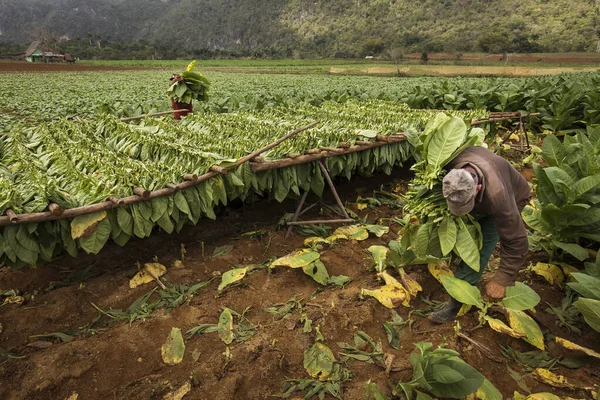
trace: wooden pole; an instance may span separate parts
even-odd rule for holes
[[[165,188],[149,192],[148,196],[135,195],[118,199],[113,196],[110,197],[108,201],[64,210],[61,215],[54,215],[50,212],[46,212],[23,214],[18,215],[11,210],[7,210],[5,216],[0,216],[0,227],[12,224],[21,224],[50,221],[71,218],[82,215],[94,213],[153,199],[175,193],[176,190],[172,188]],[[231,170],[250,160],[264,152],[274,147],[293,136],[314,127],[320,121],[316,121],[308,125],[293,131],[272,143],[240,159],[234,164],[226,169]],[[184,179],[192,178],[176,186],[181,190],[195,185],[221,174],[217,172],[209,172],[199,176],[192,174],[185,174]],[[143,191],[146,189],[138,188]]]
[[[389,142],[380,141],[378,142],[361,142],[369,144],[356,145],[346,149],[335,149],[340,151],[333,152],[327,151],[321,151],[317,154],[310,154],[302,155],[297,157],[271,161],[266,161],[263,163],[250,163],[250,166],[254,172],[276,169],[290,166],[303,164],[321,160],[328,157],[335,156],[340,156],[377,147],[384,146],[395,143],[405,142],[406,138],[404,135],[398,135],[391,138]]]

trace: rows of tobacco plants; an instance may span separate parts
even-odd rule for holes
[[[322,117],[322,122],[317,127],[297,135],[263,155],[267,160],[285,157],[291,152],[301,153],[317,147],[337,147],[341,141],[352,145],[356,140],[372,140],[378,134],[386,135],[406,130],[420,130],[436,113],[429,111],[411,111],[407,107],[393,103],[372,101],[366,104],[350,101],[343,104],[329,103],[320,108],[307,105],[297,109],[283,109],[271,112],[200,113],[176,123],[171,118],[147,119],[136,125],[124,123],[109,114],[88,120],[66,120],[15,129],[0,139],[0,213],[10,209],[17,213],[44,212],[52,202],[66,209],[102,202],[113,196],[119,198],[130,196],[135,187],[151,191],[182,182],[185,174],[205,174],[211,165],[229,165],[237,159],[276,140],[287,132]],[[167,232],[179,231],[186,223],[197,223],[201,217],[215,218],[214,207],[228,204],[231,200],[259,195],[271,195],[281,202],[289,195],[311,190],[320,195],[325,184],[318,165],[313,163],[253,174],[247,165],[174,194],[74,219],[4,227],[0,239],[0,262],[16,266],[33,265],[46,261],[64,249],[75,256],[79,247],[90,253],[97,253],[110,238],[123,246],[132,236],[148,237],[157,225]],[[333,176],[342,175],[349,178],[354,174],[382,170],[387,172],[411,158],[411,146],[407,141],[328,159],[327,163]],[[480,111],[457,111],[457,115],[467,120],[485,117],[487,113]],[[77,233],[86,224],[97,226],[91,234]]]
[[[514,111],[541,112],[540,117],[531,120],[531,127],[537,130],[561,131],[582,128],[588,125],[600,122],[600,96],[595,89],[600,83],[600,73],[563,74],[558,76],[530,78],[389,78],[354,76],[261,74],[241,74],[210,72],[206,74],[212,83],[209,103],[196,104],[196,108],[219,112],[242,110],[260,110],[277,106],[318,105],[325,101],[345,102],[348,98],[399,101],[418,109],[438,109],[449,110],[486,109],[490,111]],[[159,70],[62,73],[0,73],[0,102],[3,112],[23,117],[30,121],[49,120],[72,116],[88,117],[99,112],[106,112],[118,116],[128,116],[169,109],[169,104],[165,93],[172,70]],[[0,121],[0,127],[8,125]]]

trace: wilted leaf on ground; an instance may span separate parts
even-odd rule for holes
[[[523,395],[517,392],[514,392],[513,396],[513,400],[561,400],[559,397],[550,393],[543,392],[541,393],[532,394],[528,396]]]
[[[398,281],[388,274],[384,272],[378,274],[378,276],[382,277],[387,284],[375,290],[361,289],[361,296],[367,295],[375,298],[383,305],[388,308],[394,308],[402,304],[408,307],[410,298],[408,292]]]
[[[316,260],[320,258],[320,254],[316,251],[309,249],[303,249],[290,254],[286,256],[280,258],[274,261],[270,264],[270,268],[278,266],[285,266],[293,268],[298,268],[306,266],[312,263]]]
[[[168,337],[166,342],[162,345],[161,352],[162,358],[165,363],[169,365],[174,365],[178,364],[182,362],[185,351],[185,346],[181,332],[182,331],[178,328],[173,327]]]
[[[327,285],[329,282],[329,275],[327,270],[324,264],[320,260],[316,260],[316,261],[308,265],[302,267],[304,273],[309,276],[313,278],[316,282],[322,285]]]
[[[376,237],[380,238],[381,237],[389,232],[389,226],[377,225],[368,224],[364,226],[369,232],[374,233]]]
[[[403,286],[407,289],[411,296],[415,297],[422,289],[421,285],[413,278],[405,273],[404,269],[403,268],[399,268],[398,270]]]
[[[600,354],[588,348],[581,346],[566,339],[558,337],[555,337],[555,341],[562,346],[567,349],[576,351],[580,351],[590,356],[600,359]]]
[[[78,216],[74,218],[71,222],[71,235],[73,239],[84,238],[90,236],[94,231],[97,225],[102,221],[107,218],[107,211],[101,211],[90,214]]]
[[[79,396],[79,394],[75,392],[73,393],[67,398],[64,400],[78,400]]]
[[[217,328],[218,334],[222,341],[226,344],[230,344],[234,341],[235,335],[233,329],[233,316],[232,312],[229,308],[225,308],[221,314],[218,321]]]
[[[545,383],[554,387],[567,388],[575,388],[575,386],[571,384],[567,381],[566,377],[554,373],[546,369],[541,368],[537,368],[532,372],[532,376],[537,380],[543,383]]]
[[[213,252],[212,258],[216,258],[224,256],[230,254],[234,247],[233,245],[223,245],[225,246],[220,246],[215,248]]]
[[[342,287],[352,281],[352,278],[344,275],[338,275],[336,276],[331,276],[328,281],[328,284],[331,284]]]
[[[363,225],[351,225],[349,226],[344,226],[339,228],[334,231],[334,235],[340,235],[344,236],[347,240],[356,240],[360,241],[368,239],[369,234],[366,227]]]
[[[180,400],[191,391],[191,382],[187,382],[184,384],[174,392],[169,393],[163,397],[163,400]]]
[[[544,263],[538,262],[532,269],[535,273],[545,278],[547,282],[553,285],[559,285],[563,283],[565,279],[564,274],[560,267],[553,264]]]
[[[305,350],[304,355],[304,367],[311,377],[317,378],[321,381],[326,381],[330,379],[330,376],[333,371],[336,361],[335,357],[329,347],[323,343],[317,342],[310,348]]]
[[[130,280],[129,285],[132,289],[141,285],[149,283],[153,281],[166,273],[167,269],[164,265],[157,263],[146,263],[142,269]]]
[[[239,268],[230,270],[226,272],[221,276],[222,280],[218,288],[219,294],[226,287],[244,278],[248,270],[248,266],[244,268]]]

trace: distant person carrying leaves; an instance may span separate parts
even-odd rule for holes
[[[525,256],[528,250],[528,243],[525,225],[520,212],[531,196],[527,181],[505,159],[482,147],[468,147],[447,165],[450,170],[443,178],[442,190],[450,212],[457,216],[471,214],[480,225],[483,239],[483,243],[480,252],[480,267],[478,272],[469,267],[465,262],[461,261],[456,270],[455,277],[474,285],[478,284],[498,241],[500,242],[500,264],[494,276],[485,286],[485,295],[493,301],[504,299],[506,286],[513,286],[518,273],[525,263]],[[451,297],[441,310],[429,314],[430,321],[440,324],[453,320],[462,306],[460,302]]]

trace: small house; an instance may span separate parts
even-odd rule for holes
[[[44,62],[48,63],[61,62],[65,61],[65,56],[61,54],[50,51],[44,51],[40,46],[40,41],[33,41],[27,49],[25,53],[25,57],[26,61],[31,62]]]
[[[30,44],[30,45],[25,52],[25,57],[26,61],[31,62],[42,62],[44,59],[44,53],[42,49],[41,51],[40,45],[40,41],[35,41]]]

